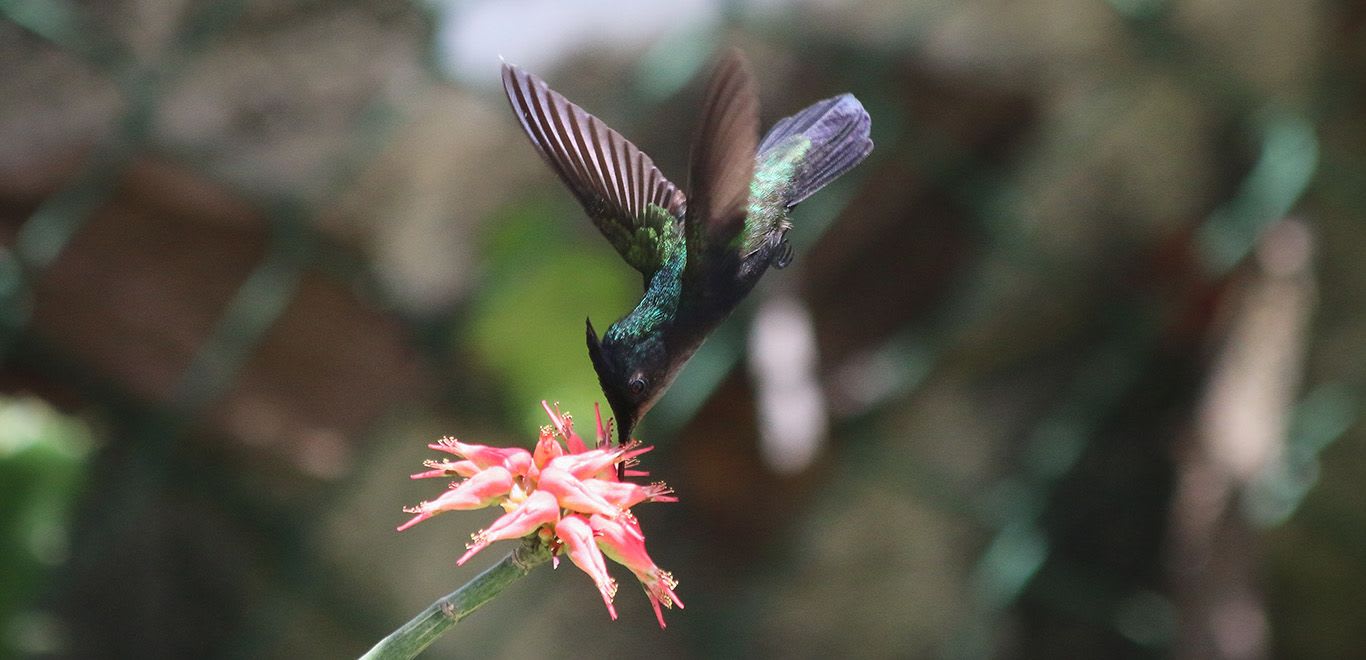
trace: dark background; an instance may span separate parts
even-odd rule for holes
[[[873,116],[873,156],[795,212],[795,265],[771,274],[690,365],[637,435],[658,446],[646,466],[677,490],[681,503],[639,507],[654,558],[678,577],[686,608],[662,632],[626,573],[611,623],[589,579],[571,567],[538,570],[437,643],[431,657],[1362,657],[1366,652],[1366,440],[1358,419],[1365,366],[1366,12],[1361,3],[1191,0],[838,0],[734,2],[0,0],[0,657],[352,657],[501,553],[455,568],[465,540],[495,513],[451,514],[396,535],[402,507],[434,495],[440,484],[409,482],[437,436],[530,446],[549,398],[586,421],[600,395],[582,343],[585,314],[602,328],[632,306],[639,284],[520,135],[498,87],[498,56],[524,65],[635,141],[680,185],[708,61],[727,44],[747,51],[761,86],[765,125],[823,97],[853,91]]]

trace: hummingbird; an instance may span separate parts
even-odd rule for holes
[[[666,178],[643,151],[598,119],[550,88],[543,80],[515,65],[502,64],[502,81],[511,107],[535,149],[577,199],[596,226],[625,261],[643,276],[644,292],[636,306],[599,337],[589,318],[585,320],[588,354],[617,423],[617,443],[630,443],[632,430],[659,399],[710,333],[736,308],[770,266],[781,269],[791,261],[792,252],[787,236],[792,208],[862,161],[872,151],[869,114],[851,93],[827,98],[777,122],[760,141],[757,88],[748,61],[736,48],[720,57],[703,96],[702,118],[691,145],[687,193]]]

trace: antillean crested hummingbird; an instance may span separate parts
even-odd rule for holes
[[[640,302],[599,337],[588,319],[586,330],[588,353],[618,425],[618,442],[623,444],[709,334],[731,313],[771,265],[782,269],[792,258],[787,238],[790,209],[862,161],[872,151],[869,116],[855,96],[845,93],[816,103],[776,123],[762,140],[758,140],[758,98],[750,66],[737,49],[721,57],[705,92],[702,119],[691,148],[687,196],[668,180],[634,144],[521,68],[504,63],[502,73],[505,92],[524,131],[545,161],[577,198],[588,215],[621,256],[644,277],[645,290]]]

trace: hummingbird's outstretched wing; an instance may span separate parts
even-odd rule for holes
[[[721,58],[708,85],[704,100],[703,118],[693,144],[690,159],[689,188],[685,227],[688,260],[685,279],[693,282],[725,251],[739,251],[738,241],[747,215],[758,137],[758,100],[756,86],[747,61],[739,50],[733,48]]]
[[[646,154],[607,125],[550,88],[541,79],[516,66],[503,63],[502,75],[506,94],[526,134],[547,163],[577,197],[592,220],[625,260],[648,278],[661,266],[668,254],[682,246],[681,220],[686,203],[684,194],[661,173]]]

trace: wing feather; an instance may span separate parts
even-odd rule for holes
[[[760,161],[770,152],[778,150],[795,139],[806,145],[791,177],[792,182],[787,193],[786,205],[794,206],[858,164],[872,152],[873,144],[869,136],[871,121],[867,112],[855,96],[846,93],[815,103],[796,114],[781,120],[775,124],[759,145]]]
[[[577,198],[596,225],[628,263],[648,277],[663,264],[667,243],[681,234],[680,223],[686,203],[685,197],[658,169],[646,154],[600,120],[548,87],[544,81],[519,67],[504,63],[502,72],[505,93],[525,133],[545,161]]]
[[[707,88],[705,96],[702,122],[692,148],[685,233],[687,238],[688,270],[695,274],[701,263],[714,259],[718,252],[736,248],[735,241],[743,228],[748,207],[758,136],[758,99],[756,86],[747,60],[739,50],[731,49],[721,58]]]

